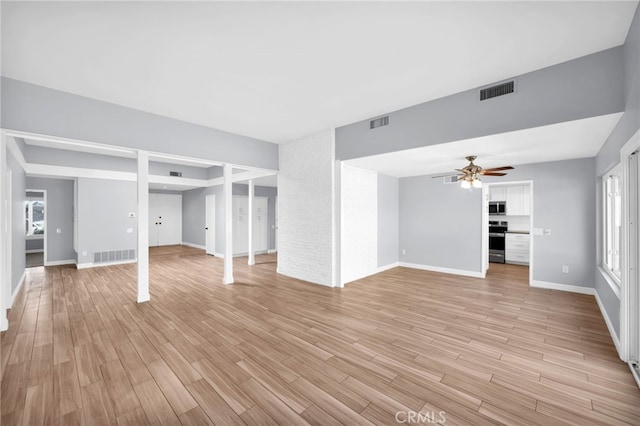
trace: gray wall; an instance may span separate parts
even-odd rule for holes
[[[44,249],[44,240],[43,238],[39,238],[37,239],[28,239],[25,241],[26,245],[26,247],[25,247],[27,251],[32,251],[36,250],[43,251]]]
[[[66,150],[42,147],[31,145],[26,145],[25,150],[25,158],[28,163],[52,165],[71,167],[106,170],[137,173],[137,163],[135,159],[113,156]],[[169,171],[175,171],[182,172],[182,177],[186,178],[203,179],[208,179],[208,169],[204,168],[151,161],[149,163],[149,171],[150,175],[169,176]]]
[[[596,249],[596,257],[595,286],[602,303],[616,334],[620,335],[620,300],[611,288],[597,267],[602,265],[602,184],[601,177],[610,169],[620,161],[620,150],[640,128],[640,6],[636,11],[625,43],[623,47],[624,57],[624,83],[625,105],[624,114],[596,157],[596,228],[597,232]]]
[[[407,251],[405,255],[400,254],[400,261],[428,266],[480,272],[481,266],[481,191],[470,192],[461,189],[456,185],[444,185],[441,179],[433,179],[428,176],[400,178],[399,203],[400,207],[399,246]]]
[[[28,189],[39,189],[47,191],[47,203],[45,207],[47,215],[47,262],[63,261],[75,259],[75,254],[73,246],[74,233],[73,224],[73,180],[27,177],[26,184]],[[58,228],[62,230],[62,233],[55,232]]]
[[[204,246],[205,244],[205,211],[206,195],[216,194],[216,252],[223,253],[225,245],[224,236],[225,229],[224,222],[224,206],[223,185],[206,188],[199,188],[183,192],[183,242]],[[269,222],[268,249],[275,249],[275,231],[273,227],[275,224],[275,205],[277,192],[276,188],[269,187],[255,186],[255,196],[268,197],[268,218]],[[248,195],[248,186],[244,184],[233,184],[233,195]]]
[[[1,110],[0,124],[4,128],[28,132],[121,146],[236,164],[278,170],[278,145],[263,141],[128,108],[35,85],[17,80],[2,77],[2,104],[12,106]]]
[[[26,240],[24,224],[24,214],[26,195],[26,176],[24,171],[13,155],[11,151],[7,149],[7,170],[10,170],[12,174],[11,212],[12,226],[10,231],[12,248],[11,260],[12,264],[11,269],[11,293],[15,291],[25,270],[25,264]]]
[[[623,47],[617,47],[529,73],[517,77],[515,94],[480,102],[478,88],[421,104],[389,114],[389,126],[369,130],[369,119],[336,129],[336,158],[343,160],[500,133],[624,111],[624,93],[621,83],[625,70],[623,62]]]
[[[393,264],[399,261],[399,178],[378,174],[378,267],[382,267],[388,265]]]
[[[137,212],[137,191],[135,182],[79,178],[78,183],[78,264],[93,263],[93,252],[111,251],[129,249],[135,249],[137,245],[137,219],[128,217],[129,212]],[[127,228],[132,228],[133,233],[127,233]]]
[[[484,178],[486,183],[532,180],[534,195],[533,226],[551,230],[551,236],[534,236],[533,254],[533,280],[578,286],[593,287],[593,260],[595,256],[595,187],[594,158],[516,166],[506,177],[499,179]],[[407,249],[407,254],[400,256],[400,261],[461,270],[481,272],[482,229],[481,216],[481,191],[462,190],[457,184],[443,184],[441,179],[433,179],[427,176],[400,179],[400,249]],[[569,265],[570,274],[562,274],[561,265]]]

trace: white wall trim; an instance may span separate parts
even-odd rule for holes
[[[30,249],[32,250],[25,250],[26,254],[44,253],[44,249]]]
[[[126,260],[124,261],[119,261],[100,263],[87,263],[77,264],[77,269],[86,269],[98,267],[113,266],[117,265],[130,264],[137,263],[137,260]]]
[[[198,187],[207,187],[207,180],[203,179],[189,178],[170,176],[155,175],[149,174],[149,183],[169,185],[180,185]]]
[[[54,266],[67,265],[74,264],[77,262],[76,261],[72,259],[70,259],[66,260],[48,261],[44,262],[44,266]]]
[[[334,288],[335,286],[331,283],[316,282],[312,281],[305,280],[289,275],[282,273],[280,269],[278,268],[277,267],[276,272],[276,273],[296,280],[301,282],[306,283],[313,285],[319,285],[324,286],[330,288]]]
[[[390,264],[378,267],[376,271],[376,273],[380,273],[386,271],[400,266],[400,262],[395,262]]]
[[[599,272],[608,284],[611,289],[618,298],[619,300],[621,297],[621,290],[619,286],[615,282],[610,275],[605,269],[600,266],[597,267],[598,272]]]
[[[610,335],[613,341],[619,356],[623,361],[621,350],[620,340],[619,339],[615,332],[615,330],[604,306],[598,292],[594,290],[594,295],[599,308],[604,320],[606,324]]]
[[[418,264],[403,262],[399,262],[399,266],[404,267],[415,269],[424,270],[434,272],[438,272],[456,275],[472,277],[477,278],[484,278],[484,273],[477,271],[472,271],[464,270],[442,267],[426,265]]]
[[[182,241],[181,244],[182,245],[189,247],[205,250],[206,250],[206,247],[204,245],[200,245],[187,242]]]
[[[277,249],[268,249],[267,252],[267,254],[272,254],[277,253]]]
[[[18,285],[11,295],[11,299],[9,307],[10,309],[13,308],[14,303],[23,285],[26,280],[26,269],[25,269],[19,281]]]
[[[570,292],[589,295],[595,295],[595,289],[591,287],[586,287],[571,285],[555,283],[543,281],[536,280],[532,280],[529,287],[548,289]]]

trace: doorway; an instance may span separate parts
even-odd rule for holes
[[[182,241],[182,194],[149,193],[149,247],[173,245],[180,245]]]
[[[533,181],[516,181],[510,182],[486,184],[483,188],[482,227],[482,260],[484,275],[488,273],[492,266],[494,270],[504,271],[509,268],[526,270],[530,283],[532,278],[533,210]]]
[[[25,265],[27,268],[44,266],[46,262],[47,237],[46,190],[27,189],[24,205],[25,243],[26,250],[25,255]]]

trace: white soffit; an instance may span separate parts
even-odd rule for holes
[[[470,155],[477,155],[476,163],[485,168],[497,167],[507,165],[515,165],[593,157],[597,154],[621,117],[622,113],[601,116],[493,135],[383,154],[345,161],[345,164],[364,169],[372,170],[387,175],[401,177],[416,176],[452,172],[468,164],[464,157]]]
[[[2,75],[19,80],[215,128],[280,143],[498,81],[623,44],[638,2],[616,1],[444,2],[2,2]]]

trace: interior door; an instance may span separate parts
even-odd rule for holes
[[[182,240],[182,194],[163,194],[151,193],[149,196],[149,246],[180,245]]]
[[[211,194],[206,196],[205,217],[205,237],[206,253],[211,255],[215,255],[215,195]]]

